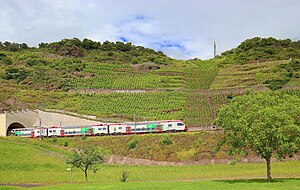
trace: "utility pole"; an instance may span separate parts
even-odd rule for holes
[[[39,116],[39,121],[40,135],[40,139],[42,140],[43,139],[42,128],[41,122],[41,118]]]
[[[214,59],[216,56],[216,42],[214,38]]]
[[[135,133],[136,135],[136,116],[134,111],[134,123]]]

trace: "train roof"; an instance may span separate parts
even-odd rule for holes
[[[164,123],[175,122],[179,122],[183,123],[183,121],[179,120],[163,120],[159,121],[148,121],[132,122],[116,123],[103,123],[88,125],[83,125],[79,126],[81,125],[75,126],[54,126],[49,128],[66,128],[64,129],[73,128],[82,128],[96,126],[105,126],[112,125],[110,126],[123,125],[144,125],[157,124]]]
[[[135,122],[126,122],[126,124],[133,125],[131,124],[135,125],[148,124],[158,124],[162,123],[177,122],[184,122],[180,120],[163,120],[161,121],[149,121]]]

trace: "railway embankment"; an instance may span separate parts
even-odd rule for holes
[[[215,152],[216,143],[220,140],[222,133],[219,131],[200,131],[202,132],[185,133],[187,132],[174,133],[152,134],[129,135],[117,136],[84,137],[52,138],[44,138],[43,140],[12,137],[7,138],[16,142],[20,142],[48,148],[54,147],[66,152],[66,153],[70,152],[75,148],[86,145],[95,147],[106,155],[106,162],[110,164],[141,165],[149,166],[156,165],[179,165],[208,164],[219,164],[230,163],[235,158],[226,154],[226,146],[220,152]],[[261,159],[253,154],[250,154],[247,158],[241,156],[240,161],[244,163],[253,163],[264,162]],[[299,160],[300,156],[295,156],[293,159]]]

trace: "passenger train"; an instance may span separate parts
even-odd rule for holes
[[[48,128],[23,128],[13,129],[10,133],[10,135],[15,136],[34,138],[35,137],[57,137],[80,136],[90,136],[113,135],[133,134],[146,133],[159,133],[168,132],[187,131],[188,129],[182,121],[178,120],[167,120],[163,121],[155,121],[139,122],[117,123],[104,123],[92,125],[80,126],[56,126]]]

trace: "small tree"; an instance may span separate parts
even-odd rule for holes
[[[218,110],[216,124],[223,127],[224,131],[222,140],[218,143],[217,150],[219,150],[223,144],[227,144],[229,147],[228,152],[230,155],[237,154],[246,156],[250,150],[266,160],[267,166],[267,177],[268,181],[271,181],[271,158],[274,157],[281,160],[299,151],[300,137],[300,98],[295,96],[286,95],[275,93],[263,94],[253,94],[234,98],[231,104],[223,107]]]
[[[102,163],[104,160],[104,158],[102,154],[97,151],[92,147],[87,146],[83,146],[85,147],[78,149],[74,151],[72,155],[69,156],[66,162],[66,163],[71,165],[73,167],[81,169],[84,173],[86,181],[86,184],[88,184],[88,170],[92,170],[96,173],[98,169],[96,166],[98,164]]]

